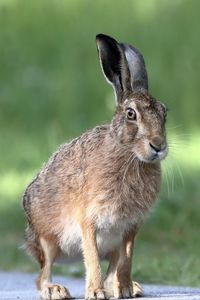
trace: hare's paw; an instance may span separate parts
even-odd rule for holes
[[[103,299],[101,300],[106,299],[107,299],[105,292],[105,290],[100,288],[98,289],[96,289],[88,288],[86,292],[85,299],[90,300]]]
[[[113,290],[114,298],[118,299],[127,298],[132,298],[134,297],[133,286],[130,281],[130,284],[128,284],[124,285],[118,282],[115,282],[113,288]]]
[[[68,289],[61,285],[57,284],[51,284],[49,283],[42,287],[41,292],[40,290],[40,295],[43,300],[55,300],[64,299],[68,299],[72,298],[68,290]]]
[[[138,283],[133,281],[132,283],[133,285],[133,296],[135,297],[139,297],[143,296],[143,291],[141,285]]]

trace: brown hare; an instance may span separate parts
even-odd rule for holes
[[[159,191],[161,178],[160,161],[167,155],[168,149],[165,130],[166,112],[166,107],[149,94],[147,74],[143,57],[137,49],[125,43],[119,43],[108,35],[99,34],[96,38],[99,57],[103,73],[108,82],[112,84],[115,92],[116,102],[116,111],[110,124],[95,127],[68,143],[61,146],[26,189],[23,199],[23,204],[28,222],[26,233],[26,247],[28,251],[39,263],[41,267],[41,272],[37,281],[37,286],[43,299],[61,299],[72,298],[67,288],[51,282],[51,272],[53,263],[62,256],[76,257],[78,253],[82,253],[86,270],[86,288],[85,299],[128,298],[141,295],[142,291],[140,285],[131,279],[131,264],[135,237],[145,217],[155,200]],[[103,279],[99,260],[104,257],[110,260],[106,278]]]

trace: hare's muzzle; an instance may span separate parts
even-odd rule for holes
[[[150,151],[150,160],[153,161],[157,160],[161,160],[165,158],[168,152],[168,147],[165,138],[158,136],[154,136],[149,143]]]

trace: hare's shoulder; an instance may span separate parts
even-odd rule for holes
[[[46,164],[44,164],[42,168],[28,186],[25,192],[24,199],[27,198],[26,196],[31,190],[39,185],[46,186],[47,183],[51,183],[55,184],[60,177],[73,175],[79,169],[84,167],[84,161],[103,144],[103,142],[109,130],[109,125],[103,125],[99,126],[87,131],[80,136],[72,140],[68,143],[61,145],[56,152],[55,151]],[[39,188],[36,189],[39,190]],[[25,207],[25,201],[24,204]]]

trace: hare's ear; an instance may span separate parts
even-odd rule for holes
[[[107,80],[113,87],[115,91],[116,97],[117,102],[120,102],[122,97],[122,93],[126,91],[131,89],[130,82],[130,75],[127,62],[125,57],[124,52],[118,42],[114,39],[106,35],[102,34],[98,34],[96,37],[97,47],[101,66],[104,74]]]
[[[123,43],[119,44],[123,50],[125,56],[127,61],[130,74],[130,78],[131,90],[135,91],[139,90],[144,92],[148,91],[148,78],[146,69],[144,59],[142,55],[137,49],[130,45]]]

